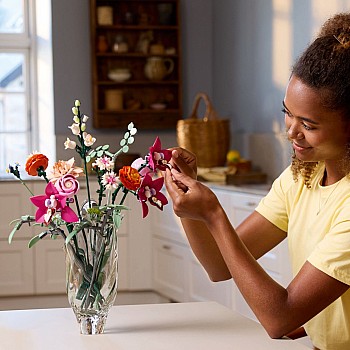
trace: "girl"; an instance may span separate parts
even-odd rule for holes
[[[196,165],[195,156],[184,149],[174,148],[172,152],[172,170],[166,170],[166,186],[173,203],[174,212],[180,217],[191,247],[213,281],[219,281],[232,278],[257,317],[271,337],[294,336],[295,332],[305,329],[316,349],[329,350],[350,350],[350,127],[350,14],[338,14],[325,23],[319,35],[294,65],[283,103],[283,110],[287,134],[294,151],[292,163],[273,184],[272,188],[253,213],[237,228],[232,227],[222,207],[211,190],[196,180]],[[287,289],[276,283],[255,261],[286,238],[288,239],[294,277]]]

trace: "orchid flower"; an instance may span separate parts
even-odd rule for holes
[[[67,205],[66,201],[66,197],[59,194],[53,183],[49,182],[45,189],[45,195],[34,196],[30,198],[31,202],[38,208],[36,212],[35,217],[36,222],[43,223],[47,225],[51,222],[53,216],[56,212],[60,212],[62,219],[67,222],[76,222],[79,220],[78,217],[72,209]]]
[[[171,151],[166,149],[162,149],[161,146],[161,142],[158,136],[157,137],[154,143],[150,148],[149,160],[149,164],[152,170],[155,171],[158,169],[162,171],[165,171],[167,167],[172,156],[171,155]]]
[[[142,181],[141,185],[137,193],[139,199],[142,205],[143,219],[148,215],[148,207],[146,203],[148,201],[152,205],[157,207],[161,210],[163,210],[163,206],[169,202],[166,197],[161,191],[165,179],[161,177],[154,180],[152,178],[149,174],[146,174]]]

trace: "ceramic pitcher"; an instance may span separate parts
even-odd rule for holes
[[[174,62],[172,59],[168,58],[155,57],[151,57],[147,59],[147,62],[144,68],[144,72],[146,77],[151,80],[162,80],[167,76],[173,72],[174,68]]]

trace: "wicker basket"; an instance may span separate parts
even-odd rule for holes
[[[198,93],[195,98],[191,115],[188,119],[179,120],[177,124],[177,141],[179,146],[193,152],[197,158],[197,165],[200,167],[210,168],[211,167],[224,166],[226,161],[226,156],[229,149],[230,141],[230,129],[229,120],[225,119],[220,119],[214,109],[208,97],[205,93]],[[199,104],[202,99],[205,103],[206,109],[202,119],[198,119],[197,113]]]

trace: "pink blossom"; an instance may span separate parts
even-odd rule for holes
[[[75,195],[78,192],[79,188],[79,183],[75,176],[71,174],[67,174],[65,175],[64,175],[55,182],[55,187],[60,195],[66,197],[71,197]]]
[[[151,171],[150,167],[146,166],[146,162],[142,157],[138,158],[132,162],[131,167],[138,170],[141,176],[143,177],[147,174],[148,174],[149,172],[152,177],[154,174],[154,172],[151,173],[152,169]]]
[[[154,143],[150,148],[149,160],[149,164],[152,170],[155,171],[158,169],[164,171],[165,171],[170,160],[172,156],[170,150],[165,149],[161,149],[161,142],[158,136],[157,137]]]
[[[45,189],[45,195],[34,196],[30,198],[31,202],[38,208],[35,215],[35,220],[40,223],[43,222],[47,225],[51,222],[53,216],[56,212],[60,212],[62,219],[67,222],[77,222],[79,219],[73,210],[67,205],[66,201],[66,197],[60,195],[55,187],[53,183],[49,182]]]
[[[153,180],[149,174],[146,174],[142,181],[140,188],[138,191],[138,197],[142,205],[143,219],[148,215],[148,211],[147,201],[152,205],[157,207],[161,210],[163,210],[163,206],[167,204],[168,201],[164,194],[160,191],[162,188],[164,182],[164,178],[160,177],[155,180]]]

